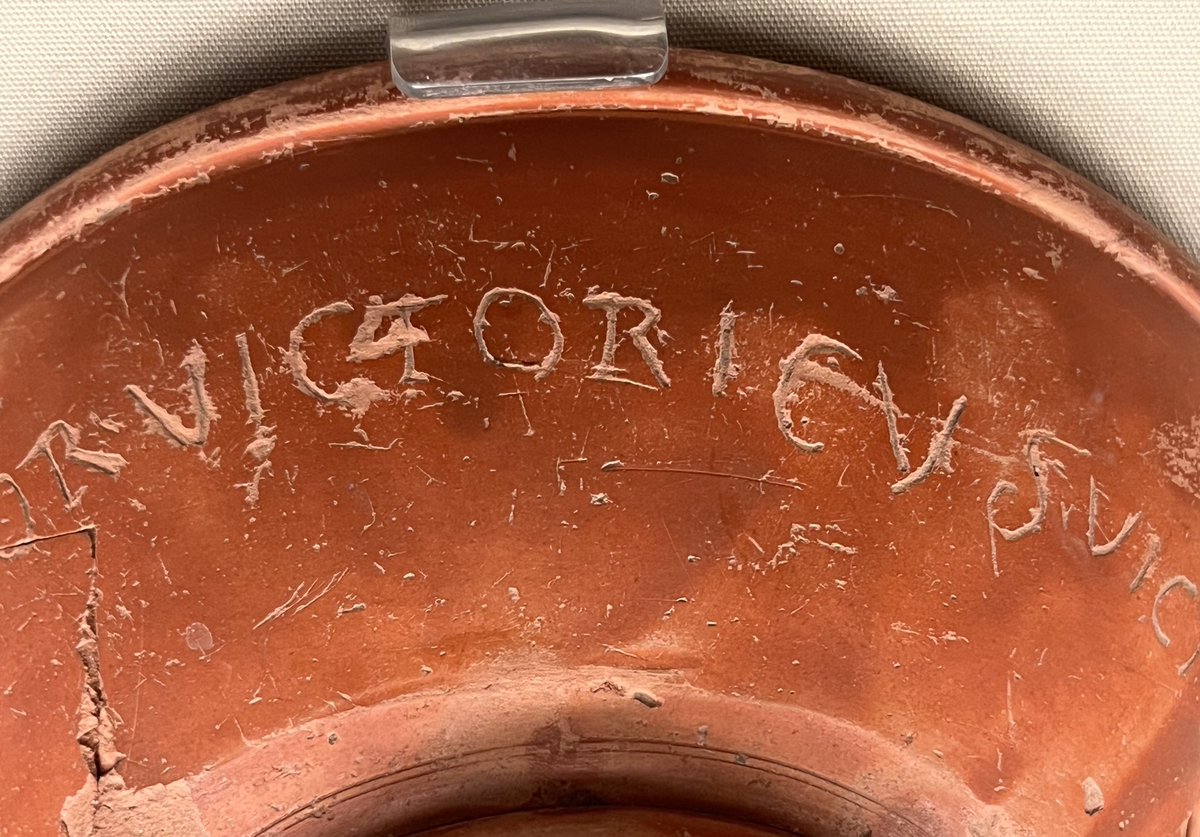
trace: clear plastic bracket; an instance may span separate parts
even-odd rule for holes
[[[552,0],[545,2],[511,4],[392,17],[389,23],[389,56],[393,80],[403,94],[416,98],[444,98],[506,93],[633,87],[655,84],[667,70],[668,40],[662,0]]]

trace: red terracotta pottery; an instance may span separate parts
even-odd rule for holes
[[[666,80],[650,88],[425,101],[400,99],[379,65],[330,74],[254,94],[155,131],[60,184],[0,227],[0,538],[1,834],[213,837],[442,834],[1023,835],[1183,835],[1199,790],[1200,273],[1172,245],[1095,188],[1014,142],[900,96],[818,73],[737,58],[679,51]]]

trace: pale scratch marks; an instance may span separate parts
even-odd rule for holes
[[[942,428],[932,439],[926,459],[921,466],[891,486],[892,493],[898,495],[922,483],[937,470],[952,474],[951,456],[953,448],[952,436],[960,421],[967,404],[966,396],[961,396],[955,400]]]
[[[326,317],[351,313],[354,309],[348,301],[339,301],[314,310],[299,321],[290,334],[288,351],[284,354],[284,363],[290,371],[297,387],[300,391],[324,405],[336,405],[348,411],[356,418],[362,418],[374,403],[391,399],[395,393],[380,387],[368,378],[358,377],[339,383],[333,391],[326,390],[309,375],[307,361],[303,350],[306,330]]]
[[[388,445],[384,446],[378,445],[368,442],[349,441],[341,442],[329,442],[327,446],[337,448],[360,449],[375,451],[389,451],[393,449],[399,441],[398,437],[392,440]]]
[[[1160,622],[1159,609],[1161,605],[1170,593],[1179,588],[1191,598],[1195,599],[1200,593],[1194,583],[1185,576],[1179,575],[1165,581],[1158,593],[1153,604],[1151,614],[1151,621],[1153,632],[1160,643],[1165,649],[1171,645],[1171,640],[1162,627]]]
[[[999,527],[995,522],[995,517],[998,501],[1006,495],[1015,494],[1019,491],[1016,485],[1006,480],[1000,480],[994,487],[985,504],[985,512],[988,524],[990,555],[994,577],[1000,577],[1000,570],[998,564],[998,555],[995,535]]]
[[[794,480],[788,480],[772,476],[769,472],[760,476],[702,469],[685,468],[675,467],[671,465],[629,465],[619,460],[614,460],[604,464],[599,468],[603,472],[623,471],[640,472],[661,472],[734,479],[746,481],[762,485],[770,485],[800,491],[804,489],[804,484]]]
[[[120,454],[86,449],[79,446],[80,429],[60,420],[52,423],[39,437],[17,467],[24,468],[39,456],[45,458],[49,464],[52,474],[66,505],[67,510],[73,510],[77,508],[86,490],[86,485],[73,493],[68,486],[61,467],[50,448],[56,439],[62,442],[66,462],[94,471],[115,477],[128,463]],[[10,485],[16,486],[9,477]]]
[[[1153,532],[1148,535],[1142,563],[1129,588],[1129,592],[1133,593],[1137,591],[1154,568],[1162,553],[1162,542],[1160,537]]]
[[[936,471],[952,473],[951,454],[957,446],[1002,462],[1006,459],[985,449],[957,442],[953,437],[967,404],[966,396],[960,396],[954,401],[949,414],[933,437],[925,461],[913,472],[904,443],[908,440],[898,432],[897,419],[906,416],[897,406],[885,371],[881,362],[874,385],[879,398],[838,369],[838,356],[861,362],[862,356],[844,343],[817,333],[806,336],[797,348],[779,363],[781,373],[773,397],[776,423],[784,438],[796,448],[806,453],[815,454],[824,451],[825,443],[801,438],[796,432],[796,422],[791,412],[798,400],[801,387],[806,383],[821,384],[856,397],[870,407],[881,411],[886,421],[890,446],[900,473],[907,475],[891,485],[892,494],[899,495],[924,482]],[[815,357],[828,357],[826,364],[816,362]],[[936,426],[937,418],[931,418],[925,419]]]
[[[822,548],[834,553],[849,556],[858,555],[858,549],[835,540],[829,533],[848,534],[837,524],[795,523],[790,526],[789,540],[777,546],[776,552],[767,564],[770,568],[775,569],[784,564],[797,555],[798,547],[808,545]]]
[[[589,462],[587,458],[582,456],[569,459],[556,458],[555,467],[555,476],[558,489],[558,496],[565,496],[567,488],[567,484],[563,476],[562,466],[568,464],[577,464]]]
[[[1098,520],[1098,505],[1100,496],[1106,496],[1098,489],[1095,478],[1091,476],[1089,488],[1089,512],[1087,534],[1087,541],[1092,557],[1106,557],[1116,551],[1128,538],[1142,517],[1142,512],[1127,515],[1119,533],[1106,543],[1096,544],[1096,535],[1099,527]]]
[[[0,547],[0,551],[12,552],[39,543],[50,541],[69,536],[80,534],[86,534],[95,542],[96,526],[92,525],[86,525],[71,530],[61,531],[43,535],[32,534],[20,540],[6,544]]]
[[[623,309],[630,308],[642,314],[642,320],[626,332],[660,388],[668,388],[672,384],[656,351],[647,336],[652,328],[656,328],[662,312],[647,299],[623,296],[613,292],[591,293],[583,299],[583,304],[591,308],[603,310],[606,316],[606,334],[601,360],[593,368],[589,379],[622,383],[653,390],[655,386],[624,377],[625,369],[615,365],[615,353],[618,347],[617,320],[619,312]],[[657,329],[661,341],[663,332]]]
[[[255,630],[287,614],[292,607],[299,601],[302,595],[301,592],[304,586],[303,582],[295,588],[284,602],[271,611],[251,628]]]
[[[385,358],[403,350],[405,362],[404,371],[399,383],[406,385],[427,382],[430,376],[415,369],[415,346],[432,341],[426,330],[413,324],[412,316],[430,306],[440,304],[447,298],[444,294],[431,297],[421,297],[411,294],[406,294],[394,301],[384,304],[381,296],[371,296],[365,310],[363,320],[351,342],[347,361],[360,362]],[[388,330],[384,336],[376,339],[375,335],[385,321],[390,321]]]
[[[276,445],[275,427],[265,425],[265,411],[261,402],[257,378],[250,355],[246,333],[238,333],[235,338],[240,356],[247,421],[255,427],[254,437],[246,446],[244,452],[254,463],[250,481],[234,486],[246,489],[246,504],[256,508],[260,499],[260,483],[264,476],[273,472],[270,457]]]
[[[130,394],[136,407],[144,413],[148,428],[159,432],[170,440],[184,447],[192,446],[199,447],[206,443],[212,425],[219,417],[206,389],[206,356],[199,343],[193,340],[191,347],[184,357],[181,366],[187,373],[189,407],[195,419],[195,426],[188,428],[179,417],[169,412],[153,400],[140,387],[130,384],[125,387],[125,391]]]
[[[945,630],[938,634],[932,629],[928,629],[923,633],[914,629],[902,621],[896,621],[889,626],[891,630],[898,633],[925,638],[935,645],[959,642],[970,644],[969,639],[952,630]]]
[[[875,386],[879,392],[884,411],[885,418],[890,444],[900,474],[909,474],[911,467],[904,444],[906,440],[899,434],[897,424],[897,409],[884,367],[880,360]]]
[[[306,589],[303,581],[293,590],[285,601],[267,614],[251,628],[255,630],[289,614],[296,615],[308,608],[334,588],[348,572],[348,568],[334,574],[319,592],[312,594],[318,582],[315,580],[309,583]]]
[[[737,349],[734,335],[736,320],[743,315],[732,311],[732,301],[723,308],[720,317],[716,358],[713,370],[712,396],[717,397],[725,396],[729,381],[737,378],[741,371],[741,366],[737,363]]]
[[[258,382],[250,355],[247,337],[244,332],[236,335],[235,340],[238,347],[240,360],[245,404],[248,415],[247,422],[259,426],[265,422],[265,412],[262,406]]]
[[[1167,580],[1161,587],[1154,601],[1151,612],[1151,623],[1155,636],[1163,647],[1167,649],[1171,644],[1171,640],[1163,628],[1160,621],[1159,608],[1170,593],[1177,589],[1181,590],[1190,598],[1194,600],[1200,593],[1194,583],[1188,577],[1180,575]],[[1176,669],[1180,677],[1186,677],[1191,667],[1200,657],[1200,647],[1197,648],[1191,656]]]
[[[1049,482],[1051,473],[1064,477],[1065,469],[1061,462],[1045,455],[1041,448],[1045,444],[1056,444],[1082,457],[1090,457],[1090,452],[1062,440],[1051,431],[1042,429],[1034,429],[1021,432],[1025,442],[1026,461],[1035,485],[1037,505],[1031,508],[1029,520],[1014,528],[1006,528],[998,524],[995,517],[996,503],[1003,495],[1018,493],[1017,486],[1003,479],[997,483],[988,500],[988,522],[1006,541],[1013,542],[1042,531],[1049,505]]]
[[[515,288],[492,288],[482,297],[473,319],[473,332],[477,346],[485,362],[491,365],[510,370],[534,374],[534,380],[542,380],[551,374],[561,359],[564,351],[564,337],[559,317],[548,308],[542,298],[530,292]],[[484,332],[489,325],[486,315],[492,304],[503,299],[503,304],[510,303],[515,297],[531,301],[539,310],[538,321],[552,329],[552,346],[546,356],[538,363],[501,360],[494,355],[487,345]]]
[[[1008,671],[1006,678],[1006,696],[1007,728],[1009,739],[1015,738],[1017,724],[1015,719],[1013,695],[1013,671]]]
[[[773,400],[777,426],[785,438],[798,449],[806,453],[820,453],[824,448],[824,442],[807,441],[794,433],[795,423],[791,413],[791,406],[795,402],[799,387],[806,381],[822,381],[856,394],[865,395],[872,401],[876,400],[861,387],[842,374],[823,367],[812,360],[813,356],[826,355],[842,356],[861,361],[861,356],[847,345],[819,334],[809,334],[791,354],[780,362],[781,375],[773,395]]]
[[[30,505],[24,493],[20,487],[10,475],[3,472],[0,476],[0,484],[5,484],[16,498],[21,512],[24,528],[23,540],[28,542],[34,537],[35,526]],[[0,547],[0,559],[11,559],[17,557],[26,551],[22,545]]]
[[[525,436],[534,436],[535,432],[527,408],[523,391],[518,387],[514,391],[508,392],[498,393],[498,397],[507,397],[516,396],[518,400],[526,426]]]
[[[294,614],[298,614],[312,605],[330,591],[335,586],[340,582],[348,570],[348,568],[344,568],[340,573],[335,573],[320,592],[303,602],[297,605],[293,611]]]

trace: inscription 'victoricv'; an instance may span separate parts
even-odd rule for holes
[[[1093,454],[1042,426],[1024,429],[1008,453],[985,449],[957,437],[969,408],[967,396],[959,395],[942,418],[909,415],[900,408],[882,361],[869,388],[854,379],[852,366],[864,360],[854,347],[821,333],[810,333],[779,360],[770,406],[782,451],[797,451],[807,456],[829,456],[827,439],[813,438],[793,414],[805,387],[825,387],[849,396],[879,415],[879,432],[887,437],[896,475],[880,489],[899,499],[935,478],[953,476],[955,454],[976,454],[1026,469],[1033,492],[1026,518],[1006,519],[1023,491],[1012,481],[998,476],[979,511],[986,528],[992,574],[1002,574],[1001,546],[1042,534],[1055,492],[1054,482],[1065,477],[1066,466],[1047,451],[1087,460]],[[421,368],[422,353],[437,351],[438,338],[419,323],[425,312],[453,301],[446,295],[422,296],[406,293],[389,300],[373,295],[361,309],[344,300],[333,301],[302,315],[291,329],[282,362],[298,391],[321,406],[338,408],[359,420],[376,404],[400,398],[432,380]],[[535,292],[512,287],[492,287],[479,297],[468,325],[483,364],[540,382],[565,373],[561,362],[568,344],[560,314]],[[581,299],[581,307],[595,316],[602,349],[583,380],[658,392],[672,387],[672,376],[659,351],[668,335],[659,327],[664,313],[652,300],[593,288]],[[151,390],[131,381],[124,390],[148,429],[179,448],[204,450],[220,417],[207,383],[209,357],[199,342],[193,341],[179,362],[187,404],[181,416],[162,406]],[[65,508],[72,512],[80,506],[83,489],[73,489],[63,467],[68,465],[115,477],[129,464],[121,454],[83,448],[79,428],[61,419],[49,424],[14,471],[18,472],[37,459],[46,459]],[[344,350],[345,362],[364,365],[395,356],[403,357],[403,369],[394,385],[405,388],[402,393],[365,374],[335,382],[321,382],[310,369],[306,351],[310,330],[325,319],[356,318],[354,335]],[[248,507],[259,505],[263,480],[272,474],[271,455],[277,444],[275,429],[262,404],[259,381],[245,332],[233,338],[242,379],[245,420],[254,430],[244,450],[251,465],[242,488]],[[1144,544],[1127,592],[1136,594],[1163,556],[1162,541],[1139,511],[1129,512],[1110,539],[1101,535],[1101,489],[1090,475],[1084,539],[1091,559],[1102,560],[1121,553],[1130,541],[1140,536]],[[717,404],[750,372],[739,357],[738,313],[732,302],[712,314],[711,396]],[[509,356],[490,332],[489,315],[499,306],[509,306],[512,317],[526,317],[546,342],[545,355],[536,361]],[[27,495],[13,474],[0,473],[0,491],[16,497],[25,537],[0,548],[0,557],[14,557],[40,539]],[[1176,574],[1164,583],[1150,602],[1148,618],[1154,637],[1166,649],[1173,643],[1159,616],[1164,602],[1178,594],[1196,600],[1198,586],[1186,576]],[[899,431],[898,420],[926,424],[931,435],[926,452],[911,459],[907,435]],[[1186,676],[1200,656],[1200,647],[1178,665],[1179,676]],[[793,486],[791,482],[763,477],[761,483]],[[624,467],[618,462],[605,465],[603,471]]]

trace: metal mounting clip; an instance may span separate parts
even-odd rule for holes
[[[393,80],[402,93],[415,98],[442,98],[504,93],[631,87],[654,84],[665,73],[668,59],[668,40],[662,0],[554,0],[546,2],[491,6],[456,11],[394,16],[389,22],[389,55]]]

